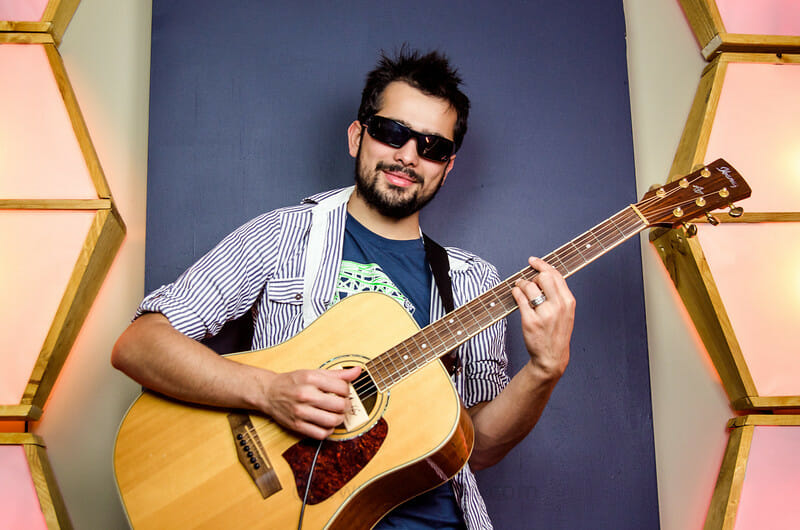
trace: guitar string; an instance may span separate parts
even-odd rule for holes
[[[458,345],[460,339],[454,339],[455,343],[451,346],[446,339],[442,339],[438,328],[444,327],[443,331],[447,331],[446,326],[440,325],[443,319],[432,324],[398,345],[378,356],[369,363],[380,371],[387,372],[391,380],[390,385],[395,383],[395,374],[399,381],[419,368],[438,358]],[[566,272],[571,273],[586,264],[596,259],[612,248],[642,230],[638,229],[631,234],[625,234],[620,227],[619,223],[614,222],[615,218],[622,217],[623,222],[628,223],[634,220],[634,226],[642,221],[627,214],[627,208],[608,220],[585,232],[568,243],[547,256],[558,261]],[[640,208],[649,208],[650,204],[661,202],[674,194],[679,193],[698,181],[708,178],[699,176],[689,181],[686,187],[675,185],[662,197],[655,195],[636,204]],[[492,324],[493,319],[491,314],[488,321],[483,322],[477,318],[473,310],[478,305],[471,302],[481,301],[485,294],[492,294],[499,299],[493,288],[461,308],[467,308],[466,314],[474,320],[480,330]],[[586,259],[584,255],[591,245],[586,246],[583,253],[576,244],[590,238],[594,239],[601,247],[603,251]],[[416,354],[409,357],[409,353],[415,354],[429,345],[431,334],[435,334],[438,344],[427,351],[442,352],[429,358],[423,353],[421,365]],[[714,191],[710,193],[698,194],[677,205],[681,206],[690,204],[696,201],[698,197],[709,197],[719,192]],[[356,391],[362,391],[370,385],[377,386],[369,377],[366,382],[362,381]],[[514,276],[526,277],[526,273],[532,272],[531,279],[539,273],[530,268]],[[653,210],[653,212],[665,212],[677,206],[673,204],[662,208]],[[616,236],[609,240],[609,232],[619,231],[623,239]],[[564,261],[571,262],[577,259],[579,265],[574,268],[566,265]],[[575,248],[565,256],[559,256],[559,252],[566,250],[570,246]],[[610,241],[614,244],[606,248],[606,244]],[[454,317],[448,318],[448,322],[453,323]],[[463,329],[463,318],[458,318]],[[488,311],[483,306],[481,313]],[[468,337],[472,336],[473,332],[467,332]],[[631,228],[630,224],[621,228]],[[412,348],[410,343],[414,343],[415,348]],[[401,365],[400,370],[395,360]],[[382,375],[381,380],[387,379]],[[412,363],[407,363],[410,358]],[[480,314],[481,319],[485,315]],[[507,279],[506,283],[511,284]],[[424,342],[420,343],[419,338]]]
[[[381,371],[380,368],[387,369],[388,363],[384,360],[388,360],[394,368],[388,372],[392,385],[395,381],[395,373],[399,381],[409,373],[433,360],[441,355],[435,355],[432,357],[424,357],[422,365],[419,364],[415,356],[412,358],[413,362],[409,368],[409,364],[404,362],[403,366],[408,373],[404,374],[400,374],[394,361],[399,354],[403,353],[403,360],[405,361],[408,353],[415,353],[415,350],[419,350],[420,344],[417,338],[421,336],[424,341],[422,347],[429,342],[431,331],[435,334],[439,340],[439,344],[431,349],[433,351],[440,351],[443,353],[449,351],[457,345],[460,340],[456,339],[454,344],[449,344],[446,339],[441,339],[441,335],[438,330],[439,326],[432,325],[418,333],[406,341],[373,360],[372,364]],[[626,235],[621,229],[630,229],[631,226],[640,224],[641,220],[631,212],[626,209],[617,214],[607,221],[602,223],[578,237],[573,242],[590,237],[597,241],[604,250],[604,252],[611,249],[603,244],[603,240],[608,245],[608,232],[619,232],[626,239],[639,232],[640,227]],[[496,299],[502,301],[500,306],[502,310],[498,318],[491,314],[488,321],[482,321],[477,318],[474,309],[477,304],[470,303],[458,309],[466,309],[465,313],[475,321],[479,328],[485,327],[491,324],[493,320],[498,320],[508,310],[504,306],[503,301],[497,293],[492,290],[485,293],[472,302],[483,300],[485,294],[489,294],[494,295]],[[563,263],[564,260],[571,261],[576,256],[580,256],[578,259],[579,263],[587,263],[591,261],[583,257],[576,247],[571,256],[559,257],[557,254],[558,250],[550,255],[554,257]],[[538,273],[531,268],[529,268],[516,275],[524,277],[526,274],[533,277]],[[460,324],[465,324],[464,319],[455,315]],[[616,245],[622,242],[618,236],[613,241]],[[508,293],[506,298],[513,303],[513,297]],[[506,284],[510,287],[514,282],[507,280]],[[619,218],[628,225],[621,226]],[[487,307],[482,307],[481,313],[485,313]],[[414,343],[417,348],[411,348],[410,342]],[[447,320],[452,323],[454,319],[452,317]],[[471,336],[475,333],[468,332],[467,336]],[[596,259],[600,255],[591,257],[591,259]],[[604,234],[600,233],[601,230],[607,232]],[[485,315],[480,315],[482,319]],[[387,379],[382,376],[381,379]],[[616,218],[617,222],[613,222]],[[381,366],[377,366],[379,362]],[[461,325],[460,328],[465,327]]]
[[[597,226],[578,237],[574,241],[591,238],[597,241],[604,250],[611,250],[608,246],[608,232],[620,232],[625,239],[639,232],[639,228],[628,234],[622,233],[622,229],[629,230],[632,225],[630,221],[633,221],[635,225],[641,223],[640,219],[631,212],[624,210],[607,221]],[[441,339],[441,333],[438,332],[441,325],[432,325],[402,344],[388,351],[389,356],[381,355],[373,365],[377,366],[378,362],[386,369],[387,363],[383,361],[380,357],[387,359],[396,367],[394,360],[398,353],[405,353],[396,351],[399,349],[412,352],[415,350],[410,348],[409,342],[414,342],[417,347],[421,346],[416,339],[421,336],[424,341],[423,346],[428,342],[431,337],[431,332],[437,336],[439,344],[431,349],[434,351],[438,350],[443,352],[448,351],[455,347],[458,343],[458,339],[454,339],[455,343],[451,345],[446,339]],[[479,320],[473,310],[477,304],[471,303],[461,307],[467,309],[466,314],[470,317],[477,323],[480,329],[492,323],[492,320],[498,320],[497,315],[490,315],[489,320],[485,321]],[[576,247],[571,256],[558,257],[557,251],[549,255],[554,257],[563,263],[563,260],[572,261],[574,256],[580,256],[578,260],[580,264],[591,261],[580,254]],[[492,294],[496,299],[501,301],[501,308],[500,319],[507,310],[497,292],[491,290],[484,294]],[[531,278],[537,274],[531,267],[521,273],[524,278],[526,274],[531,276]],[[430,361],[439,357],[441,355],[435,355],[432,357],[424,357],[423,361],[423,365]],[[411,372],[420,366],[415,357],[414,362],[411,366]],[[618,236],[613,242],[617,244],[622,242]],[[487,311],[487,307],[480,307],[480,313]],[[513,303],[513,299],[509,293],[506,298]],[[484,295],[482,295],[474,301],[483,301]],[[619,219],[620,217],[627,226],[621,226]],[[509,287],[513,285],[513,281],[505,281]],[[458,318],[460,324],[464,324],[463,318]],[[404,368],[408,369],[408,363],[404,363]],[[399,379],[403,377],[403,374],[398,374]],[[452,323],[453,319],[452,317],[447,320]],[[591,259],[594,259],[599,256],[592,256]],[[474,335],[470,331],[469,336]],[[600,232],[605,230],[605,234]],[[392,382],[394,382],[394,377],[392,377]],[[617,222],[613,222],[616,218]],[[604,246],[603,242],[607,243]],[[465,327],[461,325],[460,328]],[[441,322],[434,324],[440,324]]]
[[[424,356],[422,364],[419,364],[416,356],[412,356],[412,364],[407,363],[408,353],[415,353],[430,342],[431,334],[435,335],[438,343],[429,350],[434,352],[439,351],[443,353],[452,349],[458,344],[459,339],[452,337],[451,331],[445,339],[441,339],[440,329],[441,320],[422,330],[407,340],[374,359],[371,363],[380,373],[382,368],[386,371],[390,362],[393,368],[389,369],[388,374],[394,384],[396,374],[399,381],[414,370],[441,356],[437,355],[430,357]],[[608,243],[608,232],[620,232],[626,239],[639,232],[639,228],[630,234],[625,234],[621,229],[631,229],[631,220],[637,224],[641,221],[632,213],[624,210],[610,219],[578,237],[575,241],[588,237],[595,239],[604,250],[608,248],[602,242]],[[490,315],[488,320],[480,320],[485,317],[486,307],[482,307],[480,313],[476,314],[474,310],[477,304],[471,303],[461,307],[461,313],[466,313],[468,319],[474,321],[479,329],[486,327],[507,311],[504,301],[496,291],[490,290],[472,301],[481,301],[487,295],[493,295],[500,303],[501,311],[499,315]],[[447,322],[459,321],[460,328],[464,328],[464,318],[451,312]],[[532,277],[539,274],[530,267],[517,275],[525,277],[526,273]],[[359,379],[354,382],[354,386],[358,385],[357,391],[362,391],[369,385],[376,385],[370,381],[358,386]],[[571,261],[573,257],[558,257],[555,252],[550,254],[563,263],[564,260]],[[394,360],[403,361],[402,366],[406,373],[402,375]],[[614,218],[621,218],[626,225],[620,226],[620,222],[614,223]],[[505,298],[513,303],[513,298],[509,292]],[[590,261],[580,256],[579,261],[584,262]],[[598,232],[598,227],[606,232],[605,234]],[[506,282],[510,288],[513,282],[507,280]],[[475,334],[468,331],[467,336],[471,336]],[[447,340],[454,340],[452,346]],[[412,341],[417,348],[411,348]],[[573,251],[573,256],[581,254]],[[448,332],[445,326],[442,331]],[[380,379],[387,379],[383,375]],[[402,354],[402,359],[397,357]],[[422,341],[416,340],[421,337]]]

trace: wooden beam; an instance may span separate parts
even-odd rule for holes
[[[717,36],[705,45],[702,50],[703,57],[708,59],[718,54],[734,52],[764,54],[795,54],[800,53],[800,36],[764,35],[724,33]]]
[[[670,170],[670,182],[690,173],[703,164],[712,128],[727,67],[727,63],[716,59],[703,72]]]
[[[8,420],[13,421],[34,421],[41,418],[43,411],[40,407],[29,404],[22,404],[20,405],[0,405],[0,420],[4,421]]]
[[[734,526],[745,473],[754,430],[752,425],[731,430],[729,439],[704,525],[704,530],[732,530]]]
[[[0,199],[0,210],[96,210],[111,209],[112,204],[110,199]]]
[[[48,33],[36,33],[4,32],[0,32],[0,44],[55,44],[53,37]]]
[[[54,45],[48,45],[44,47],[48,58],[58,87],[61,94],[75,134],[97,194],[101,198],[112,198],[111,193],[83,117],[75,95],[73,91],[60,55]]]
[[[732,402],[733,409],[740,411],[776,411],[780,412],[795,411],[800,411],[800,396],[747,396]]]
[[[44,447],[44,440],[39,436],[32,433],[0,433],[0,445],[13,445],[32,444]]]
[[[0,32],[31,33],[51,33],[53,25],[48,21],[43,22],[37,21],[0,21]]]
[[[25,444],[24,446],[32,477],[36,490],[40,506],[49,530],[69,530],[73,528],[67,512],[66,505],[61,494],[44,447],[37,444]]]
[[[736,218],[728,215],[723,212],[721,212],[714,216],[721,223],[761,223],[784,222],[800,222],[800,212],[744,212],[741,217]],[[709,222],[704,218],[699,218],[691,222]]]

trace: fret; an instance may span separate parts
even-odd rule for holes
[[[554,254],[559,257],[560,261],[565,264],[566,268],[566,273],[563,275],[566,277],[579,267],[583,265],[583,260],[578,261],[573,254],[569,253],[569,250],[565,247],[567,246],[563,246],[558,249],[554,251]]]
[[[436,327],[440,340],[443,334],[445,339],[442,339],[443,349],[449,351],[458,344],[458,342],[455,336],[452,327],[454,327],[457,322],[453,312],[448,314],[441,320],[433,324]]]
[[[589,232],[588,231],[574,240],[575,247],[582,250],[581,254],[585,262],[588,263],[594,260],[595,258],[603,253],[603,248],[601,244],[595,244],[596,237]]]
[[[397,348],[396,354],[405,366],[407,359],[411,359],[415,355],[419,355],[419,346],[416,342],[416,335],[410,337],[400,344]]]
[[[601,249],[605,250],[606,248],[601,238],[603,235],[601,231],[598,227],[595,227],[586,232],[593,237],[597,245],[599,245]],[[609,223],[603,223],[604,227]]]
[[[402,375],[398,369],[394,361],[394,357],[396,356],[397,347],[390,349],[387,356],[385,356],[385,360],[388,362],[386,367],[392,383],[395,383],[395,376],[397,376],[397,381],[402,380]]]
[[[436,335],[436,345],[432,345],[431,352],[434,356],[434,358],[437,358],[445,352],[449,351],[446,340],[447,334],[444,339],[441,332],[447,330],[440,322],[436,322],[427,328],[429,332]],[[429,342],[433,343],[433,339]]]
[[[575,244],[575,240],[574,240],[567,244],[572,247],[580,258],[582,260],[583,260],[584,264],[590,262],[584,256],[579,247]]]
[[[620,234],[623,238],[627,238],[628,236],[619,228],[619,224],[618,222],[614,222],[612,223],[614,227]],[[612,219],[616,217],[622,217],[622,213],[620,213],[613,217],[612,218]]]
[[[430,328],[426,328],[408,339],[409,340],[413,341],[416,347],[416,351],[420,353],[424,361],[423,365],[437,357],[430,357],[431,348],[430,339],[427,334]]]
[[[395,348],[395,355],[400,363],[402,363],[403,368],[410,373],[416,370],[420,366],[417,358],[414,354],[418,351],[418,344],[416,344],[416,334],[399,345]],[[411,348],[408,342],[411,341],[415,343],[416,348]],[[409,369],[409,364],[412,364],[412,369]]]
[[[569,273],[569,269],[562,261],[558,256],[557,253],[553,252],[544,258],[544,261],[548,262],[552,266],[557,269],[559,273],[565,276]],[[558,263],[558,264],[552,262],[554,258]]]

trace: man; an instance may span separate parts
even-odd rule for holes
[[[262,412],[300,435],[323,440],[341,423],[348,408],[348,384],[360,374],[360,368],[331,371],[309,369],[279,374],[222,358],[195,340],[216,333],[224,323],[251,310],[254,320],[253,348],[263,348],[288,340],[344,295],[378,285],[404,305],[421,326],[442,316],[442,304],[427,261],[419,224],[419,210],[432,199],[451,171],[467,126],[469,101],[459,88],[460,80],[445,58],[435,52],[424,56],[403,51],[394,60],[384,56],[368,77],[357,119],[347,129],[349,151],[356,161],[356,188],[319,194],[296,206],[265,213],[234,232],[172,284],[162,287],[143,300],[138,317],[114,345],[112,364],[148,388],[188,401],[231,408],[246,408]],[[540,259],[530,258],[529,264],[541,273],[532,281],[520,281],[511,291],[519,307],[529,362],[509,381],[506,374],[505,321],[495,324],[460,347],[457,355],[463,368],[452,377],[475,426],[475,444],[469,464],[450,482],[399,507],[378,524],[386,528],[491,528],[491,524],[471,471],[494,465],[534,427],[568,362],[575,301],[560,273]],[[500,282],[495,269],[477,256],[451,247],[448,251],[453,294],[457,307]],[[371,281],[358,283],[365,274]]]

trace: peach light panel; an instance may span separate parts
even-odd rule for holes
[[[765,529],[778,530],[796,530],[800,516],[800,473],[800,426],[781,426],[756,426],[754,430],[734,528],[738,530]]]
[[[1,44],[0,49],[0,69],[3,73],[0,85],[0,140],[0,197],[7,199],[91,199],[97,197],[89,172],[43,45],[33,44]]]
[[[754,382],[759,396],[789,396],[800,395],[800,356],[796,350],[800,340],[800,282],[797,265],[800,260],[800,223],[726,224],[715,227],[699,226],[698,237],[741,350]]]
[[[751,212],[795,212],[800,210],[800,96],[800,64],[785,64],[729,63],[705,157],[709,161],[724,156],[747,180],[753,191],[744,208]]]
[[[95,215],[93,211],[8,211],[0,211],[0,273],[0,299],[4,302],[0,307],[0,363],[3,368],[0,372],[0,404],[19,404],[30,377]]]
[[[43,530],[47,528],[44,516],[41,509],[24,448],[20,445],[0,445],[0,510],[0,524],[4,528],[12,529]]]
[[[7,21],[22,21],[27,22],[40,21],[48,4],[48,0],[0,0],[0,20]]]
[[[780,35],[793,36],[800,35],[800,3],[796,0],[715,0],[727,33],[766,35]]]

